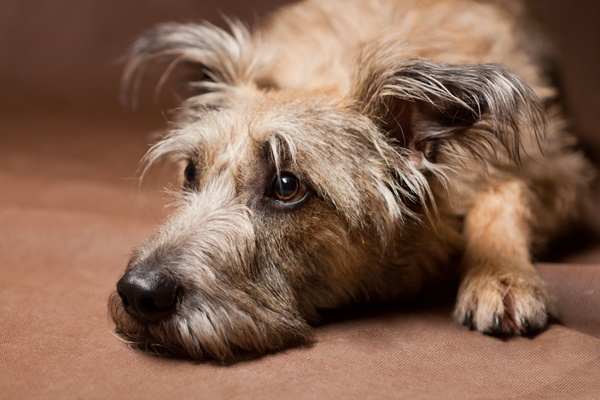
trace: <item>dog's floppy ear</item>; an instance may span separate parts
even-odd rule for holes
[[[239,22],[227,20],[230,32],[209,23],[193,24],[168,23],[159,25],[138,38],[133,44],[126,56],[127,64],[123,75],[121,92],[122,100],[126,102],[130,97],[135,102],[145,70],[151,64],[163,62],[166,66],[157,86],[157,94],[170,73],[180,64],[188,65],[201,74],[198,80],[191,79],[190,85],[200,93],[208,93],[221,90],[227,86],[237,85],[248,81],[252,66],[251,51],[251,35],[248,29]]]
[[[386,134],[402,146],[410,150],[414,160],[418,163],[424,158],[436,162],[436,153],[442,151],[447,155],[454,153],[458,163],[467,151],[470,158],[483,159],[486,152],[495,152],[493,141],[499,140],[512,160],[518,163],[520,158],[520,129],[530,129],[539,140],[546,132],[546,122],[542,107],[531,89],[517,75],[501,65],[491,64],[457,65],[443,64],[423,59],[401,59],[392,52],[383,52],[378,55],[368,54],[359,62],[353,81],[353,95],[362,113],[372,118]]]

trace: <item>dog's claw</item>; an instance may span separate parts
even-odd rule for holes
[[[502,328],[501,329],[502,322],[502,318],[499,313],[495,312],[494,312],[492,316],[492,321],[491,325],[486,328],[488,329],[483,330],[484,333],[490,335],[494,336],[503,335]]]
[[[539,324],[531,323],[529,319],[522,317],[521,320],[521,327],[522,325],[521,331],[523,335],[535,336],[536,335],[541,332],[544,328],[544,324]]]
[[[473,320],[473,313],[471,309],[468,309],[465,314],[463,321],[463,325],[468,327],[471,331],[472,330],[474,329]]]
[[[493,316],[493,323],[492,330],[495,331],[499,331],[501,327],[502,319],[498,313],[494,313]]]

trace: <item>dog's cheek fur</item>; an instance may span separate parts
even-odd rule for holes
[[[348,224],[335,210],[330,204],[314,195],[296,210],[264,209],[255,213],[255,223],[257,246],[257,264],[262,281],[271,280],[273,276],[280,276],[287,281],[296,304],[304,317],[311,321],[316,321],[319,309],[338,307],[356,298],[364,279],[364,271],[362,267],[365,257],[365,243],[361,246],[353,242]],[[312,240],[303,240],[308,236]]]

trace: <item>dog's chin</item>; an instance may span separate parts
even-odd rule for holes
[[[177,313],[159,322],[153,323],[144,322],[126,312],[118,295],[115,291],[110,295],[108,303],[109,314],[115,325],[115,331],[131,347],[153,355],[187,358],[200,361],[216,361],[227,363],[254,358],[290,347],[305,343],[309,340],[310,329],[303,319],[280,318],[270,324],[253,318],[242,311],[225,313],[218,318],[205,312],[197,311],[190,313],[189,308],[185,313],[185,318]]]

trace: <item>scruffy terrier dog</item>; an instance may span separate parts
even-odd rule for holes
[[[184,181],[176,210],[146,243],[137,248],[109,300],[109,312],[120,331],[140,346],[201,359],[231,359],[243,353],[266,353],[307,341],[320,311],[363,301],[391,301],[414,295],[426,285],[457,273],[461,280],[454,316],[457,321],[484,333],[519,336],[543,329],[548,319],[548,296],[532,262],[532,254],[577,215],[590,170],[582,156],[573,150],[574,140],[566,130],[558,94],[549,73],[547,50],[516,1],[472,0],[309,0],[282,8],[253,33],[234,21],[228,31],[206,24],[163,24],[139,39],[132,48],[124,79],[135,84],[150,61],[172,59],[167,70],[184,61],[202,71],[205,78],[190,83],[200,92],[183,102],[176,126],[146,154],[146,167],[167,156],[180,162]]]

